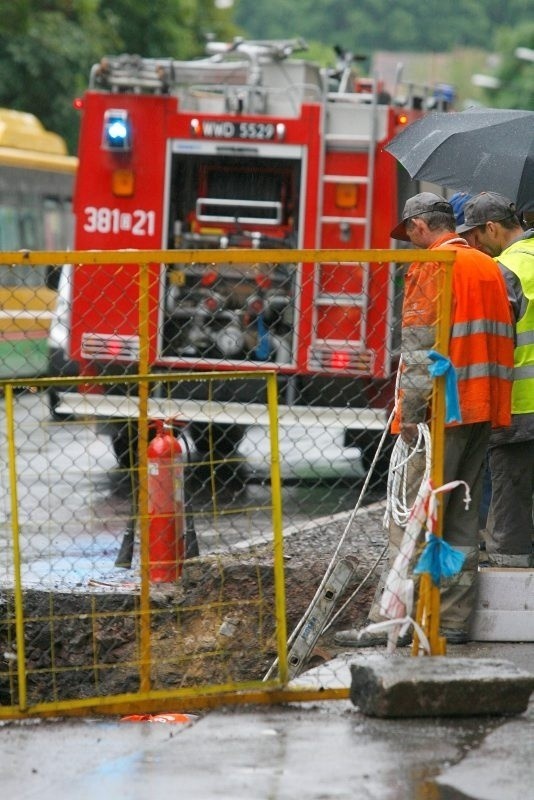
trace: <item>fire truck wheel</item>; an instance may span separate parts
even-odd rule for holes
[[[385,487],[387,484],[390,460],[393,447],[394,439],[392,436],[388,436],[383,444],[381,452],[377,460],[374,470],[374,477],[371,483],[378,487]],[[379,443],[378,436],[375,441],[374,446],[371,451],[367,454],[367,459],[369,468],[374,457],[376,449]]]
[[[104,432],[110,435],[112,449],[117,462],[117,469],[110,473],[110,479],[113,494],[122,497],[131,497],[136,490],[137,458],[137,435],[130,430],[130,426],[127,422],[123,424],[114,424],[111,429]]]
[[[47,400],[50,413],[50,418],[54,421],[68,421],[74,419],[73,415],[69,413],[61,413],[57,411],[57,409],[60,403],[60,395],[56,390],[51,387],[47,391]]]
[[[194,422],[188,427],[193,443],[195,454],[193,460],[198,462],[194,472],[198,486],[210,487],[212,478],[215,474],[217,489],[230,491],[243,490],[245,483],[245,478],[242,467],[236,458],[237,448],[243,436],[243,426],[237,425],[216,424],[208,425]]]
[[[126,471],[136,467],[137,463],[137,434],[133,431],[127,422],[122,425],[117,425],[111,435],[112,448],[117,461],[119,469]]]

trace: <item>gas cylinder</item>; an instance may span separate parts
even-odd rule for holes
[[[162,420],[155,420],[156,434],[149,444],[147,450],[149,538],[149,580],[156,582],[174,582],[181,576],[184,557],[184,475],[182,449],[179,440],[172,434],[172,426]]]

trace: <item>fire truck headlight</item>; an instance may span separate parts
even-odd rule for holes
[[[102,148],[106,150],[117,152],[126,152],[131,149],[132,139],[131,124],[128,111],[119,109],[111,109],[105,112],[104,121],[102,143]]]

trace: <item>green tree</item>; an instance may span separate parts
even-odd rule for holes
[[[105,16],[97,15],[99,0],[59,0],[43,3],[32,0],[25,0],[20,4],[15,4],[19,13],[8,15],[8,23],[2,25],[0,32],[0,69],[3,79],[0,85],[0,105],[14,109],[28,111],[35,114],[48,129],[58,132],[66,138],[70,153],[76,150],[78,118],[72,106],[73,99],[86,82],[90,67],[103,43],[112,48],[116,38]],[[0,13],[13,4],[3,1],[0,7]]]
[[[205,53],[205,36],[210,33],[227,40],[236,33],[229,11],[217,8],[212,0],[130,0],[12,0],[0,0],[0,76],[0,106],[34,113],[48,129],[58,132],[66,138],[70,152],[76,152],[77,143],[78,117],[72,106],[73,99],[86,88],[91,66],[107,54],[125,52],[155,57],[188,58]]]
[[[509,0],[505,3],[500,0],[459,0],[448,5],[440,0],[426,0],[425,4],[416,0],[360,0],[356,3],[349,0],[292,0],[273,0],[268,4],[258,4],[256,0],[237,0],[235,19],[248,36],[255,38],[290,37],[298,35],[333,45],[338,44],[349,50],[369,53],[375,49],[415,51],[424,52],[449,50],[457,46],[493,48],[494,34],[501,26],[512,26],[522,19],[527,19],[532,8],[532,0]]]
[[[115,27],[121,39],[123,48],[126,52],[138,54],[148,57],[170,57],[185,59],[204,54],[206,37],[210,34],[225,40],[234,36],[237,30],[231,21],[231,14],[227,11],[217,8],[212,0],[154,0],[150,3],[128,0],[101,0],[100,4],[103,12],[113,17]]]
[[[501,62],[495,76],[500,80],[500,88],[486,93],[488,104],[496,107],[534,110],[534,62],[523,60],[517,57],[516,50],[521,47],[526,48],[534,52],[534,21],[523,24],[516,28],[503,30],[498,36],[496,49],[501,55]]]

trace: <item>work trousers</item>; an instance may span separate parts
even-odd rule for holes
[[[533,555],[534,524],[533,519],[534,479],[534,440],[504,444],[490,448],[489,456],[492,484],[492,496],[487,524],[486,544],[488,560],[491,566],[528,568],[534,564]]]
[[[447,428],[445,434],[445,449],[443,470],[445,483],[461,479],[468,484],[471,496],[470,506],[467,510],[464,502],[465,488],[461,486],[448,493],[439,494],[439,498],[443,505],[443,539],[465,555],[464,566],[458,575],[441,581],[441,628],[468,631],[476,597],[476,581],[478,569],[478,549],[479,509],[482,495],[484,463],[490,432],[490,423],[476,423]],[[388,563],[381,577],[369,614],[369,621],[377,622],[383,619],[379,612],[380,600],[388,573],[399,551],[405,529],[391,520],[389,528]],[[407,478],[407,501],[409,505],[413,504],[424,473],[425,453],[417,453],[408,463]],[[411,572],[415,564],[410,564],[410,578],[414,577]]]

